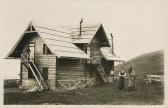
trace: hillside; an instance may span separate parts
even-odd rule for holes
[[[122,64],[117,65],[115,68],[116,74],[118,74],[118,71],[122,68],[124,68],[125,72],[126,70],[127,72],[130,65],[131,64],[135,70],[138,77],[145,77],[146,74],[150,74],[163,75],[164,73],[164,51],[162,50],[158,50],[160,51],[157,51],[149,53],[143,54],[132,59]]]

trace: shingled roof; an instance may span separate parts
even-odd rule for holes
[[[72,26],[64,26],[62,27],[71,32],[71,36],[73,44],[74,43],[90,43],[93,38],[96,34],[99,29],[102,25],[101,23],[92,23],[86,24],[88,23],[83,22],[81,26],[82,26],[81,35],[80,32],[80,25]]]
[[[58,26],[48,25],[40,23],[34,22],[36,21],[31,21],[27,28],[18,41],[12,49],[7,56],[8,57],[15,57],[15,53],[17,53],[19,52],[18,49],[19,44],[24,38],[26,32],[30,25],[31,27],[31,24],[34,28],[36,33],[37,32],[44,42],[48,47],[51,51],[51,52],[60,58],[67,57],[78,58],[82,58],[89,59],[90,57],[83,51],[78,48],[75,44],[76,43],[88,43],[92,40],[96,33],[102,25],[103,24],[82,24],[82,31],[80,37],[79,34],[79,29],[78,25],[76,26]],[[21,54],[21,51],[20,53],[18,54]]]
[[[100,48],[101,53],[103,57],[107,60],[116,61],[121,61],[119,62],[125,61],[123,59],[119,57],[114,54],[112,54],[111,49],[112,48],[107,47],[104,47]]]

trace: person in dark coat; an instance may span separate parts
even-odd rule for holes
[[[124,90],[124,86],[126,73],[123,69],[119,72],[119,76],[118,89],[122,90],[123,88]]]

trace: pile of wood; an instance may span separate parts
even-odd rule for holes
[[[156,82],[161,82],[163,85],[164,81],[164,76],[162,75],[146,75],[146,83],[149,84],[150,84],[155,81]]]

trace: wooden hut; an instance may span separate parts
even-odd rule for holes
[[[60,26],[56,27],[43,24],[31,21],[22,35],[15,45],[12,49],[7,56],[7,58],[20,58],[20,85],[29,91],[44,90],[48,89],[53,91],[62,90],[68,90],[90,86],[101,83],[110,83],[110,73],[114,68],[114,60],[121,60],[118,58],[111,52],[111,48],[110,43],[108,39],[102,24],[92,24],[82,23],[82,21],[79,25],[73,26]]]

